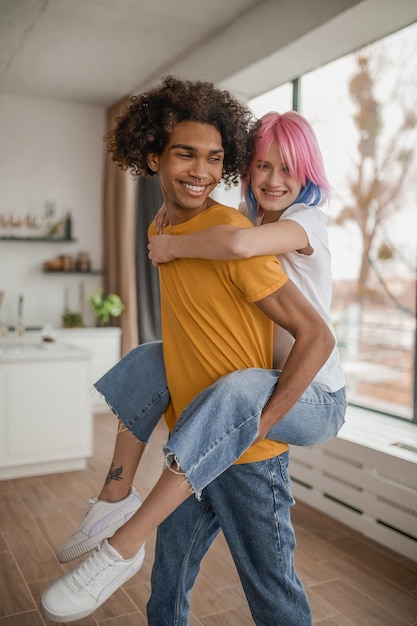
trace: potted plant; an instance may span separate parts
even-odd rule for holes
[[[118,317],[125,310],[125,306],[119,295],[111,293],[105,296],[102,289],[101,289],[91,295],[89,301],[89,305],[94,312],[97,318],[97,326],[103,326],[108,324],[111,317]]]
[[[76,328],[83,327],[83,320],[81,312],[73,312],[67,309],[66,308],[62,316],[62,324],[64,328]]]

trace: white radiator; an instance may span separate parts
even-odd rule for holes
[[[417,562],[417,426],[361,410],[349,407],[347,421],[337,438],[325,444],[306,448],[291,446],[290,467],[294,497],[316,508],[403,555]]]

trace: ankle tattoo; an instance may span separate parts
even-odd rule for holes
[[[123,468],[122,464],[120,467],[115,467],[115,463],[112,463],[106,478],[105,482],[106,486],[110,481],[114,480],[115,481],[123,480],[122,471],[123,473]]]

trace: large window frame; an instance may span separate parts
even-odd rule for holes
[[[375,412],[391,416],[407,422],[417,423],[417,338],[417,322],[416,308],[414,314],[414,342],[412,358],[413,363],[412,368],[412,377],[411,384],[412,388],[411,395],[411,400],[412,404],[411,408],[412,414],[410,419],[391,412],[389,408],[385,410],[379,406],[376,408],[366,403],[358,402],[356,397],[349,403],[351,404]],[[288,99],[288,87],[291,91],[292,109],[298,111],[303,114],[302,106],[303,86],[303,77],[302,75],[295,78],[290,82],[285,85],[286,91],[286,96]],[[259,111],[254,110],[259,116]],[[416,302],[417,300],[417,288],[416,290]],[[254,101],[260,99],[256,98]],[[265,109],[262,114],[266,112]]]

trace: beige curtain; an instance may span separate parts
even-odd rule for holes
[[[121,170],[106,151],[104,187],[103,220],[103,249],[104,287],[105,293],[118,293],[127,307],[120,318],[114,318],[114,323],[121,327],[122,331],[121,348],[121,357],[138,344],[138,319],[136,285],[135,250],[135,211],[136,183],[129,173]],[[107,116],[107,129],[113,128],[116,117],[122,114],[124,106],[127,100],[123,100],[108,109]]]

